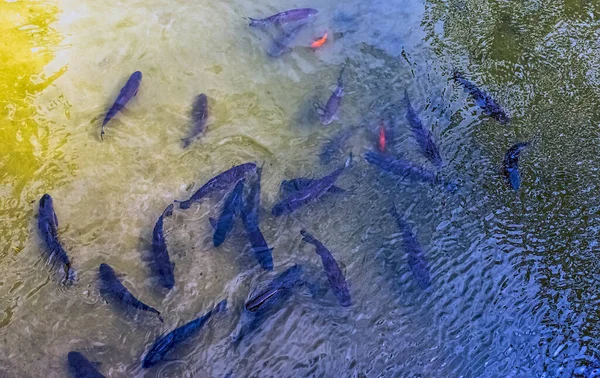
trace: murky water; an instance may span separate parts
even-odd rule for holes
[[[114,2],[64,0],[60,2],[7,2],[0,4],[3,66],[0,79],[0,371],[7,376],[66,376],[66,353],[77,349],[96,362],[105,376],[294,377],[568,377],[597,358],[598,347],[598,191],[599,84],[598,33],[600,5],[593,2],[407,1],[280,3],[230,1],[206,3],[154,0]],[[219,213],[218,203],[207,201],[165,219],[166,239],[175,265],[176,285],[168,294],[157,289],[143,256],[149,250],[155,221],[171,201],[185,198],[213,175],[244,161],[264,162],[261,227],[274,252],[276,272],[301,262],[318,286],[328,285],[314,249],[300,242],[299,231],[306,227],[333,251],[350,283],[353,306],[342,309],[331,292],[316,299],[303,290],[236,349],[231,345],[247,295],[257,284],[273,275],[262,272],[245,248],[245,235],[239,221],[227,243],[215,250],[208,218]],[[379,116],[387,112],[397,117],[395,153],[427,166],[404,120],[403,89],[439,143],[444,162],[443,175],[461,183],[454,195],[429,185],[395,181],[364,162],[361,154],[374,147]],[[344,162],[343,152],[328,165],[318,163],[321,145],[341,129],[357,125],[346,152],[353,151],[355,164],[337,183],[349,193],[329,196],[284,218],[269,215],[282,179],[327,174]],[[320,9],[317,19],[298,40],[306,44],[327,30],[332,38],[318,51],[299,46],[279,59],[267,57],[268,35],[249,27],[243,17],[265,16],[302,5]],[[80,275],[75,286],[65,287],[44,261],[36,222],[37,202],[46,191],[54,197],[60,237]],[[156,337],[202,314],[224,297],[230,308],[158,367],[143,371],[139,359]],[[149,314],[125,314],[99,297],[96,270],[103,261],[125,274],[122,280],[139,298],[163,312],[165,325]],[[406,263],[400,233],[388,211],[393,201],[414,228],[431,268],[432,287],[424,292],[416,283]],[[449,77],[458,68],[496,97],[513,117],[506,127],[484,116]],[[138,95],[108,127],[104,143],[98,139],[102,117],[128,76],[137,69],[145,75]],[[313,101],[326,102],[342,65],[346,65],[346,92],[339,121],[323,128],[312,112]],[[195,95],[207,93],[212,115],[205,138],[184,151],[179,140],[190,130],[189,111]],[[499,171],[504,153],[516,141],[535,140],[522,159],[522,189],[516,193],[507,187]]]

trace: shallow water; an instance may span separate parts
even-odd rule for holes
[[[95,2],[68,1],[0,3],[0,28],[3,32],[0,105],[0,372],[8,376],[65,376],[67,352],[81,350],[107,376],[294,377],[570,377],[577,366],[587,365],[597,357],[598,325],[598,157],[598,5],[579,2],[436,1],[312,3],[222,2],[202,4],[179,1]],[[166,238],[175,268],[176,286],[168,293],[157,290],[144,258],[150,246],[154,222],[171,201],[185,198],[216,173],[247,160],[264,164],[261,227],[274,252],[276,272],[300,262],[317,285],[327,286],[315,249],[300,242],[299,231],[306,227],[333,252],[349,280],[354,306],[342,310],[331,292],[315,299],[305,289],[235,350],[231,345],[248,292],[267,277],[244,248],[245,236],[240,221],[227,243],[215,250],[208,218],[219,213],[217,201],[206,201],[165,220]],[[456,194],[445,193],[438,187],[395,180],[363,162],[362,153],[373,148],[379,116],[389,110],[399,119],[394,152],[426,166],[406,125],[401,97],[406,88],[426,127],[432,129],[445,161],[442,174],[461,183]],[[355,163],[337,182],[349,193],[329,195],[287,217],[272,218],[270,208],[277,201],[280,180],[301,176],[322,176],[344,163],[344,152],[327,166],[319,165],[319,148],[330,136],[351,125],[359,126],[348,144]],[[266,16],[285,9],[307,6],[321,10],[316,20],[298,40],[304,44],[328,29],[333,38],[317,51],[300,46],[277,60],[267,57],[268,35],[248,27],[243,17]],[[79,274],[75,285],[66,288],[42,259],[42,243],[36,231],[37,200],[46,192],[54,197],[60,237]],[[172,360],[147,371],[140,368],[140,358],[156,337],[206,312],[223,297],[229,299],[229,312],[216,317],[203,332],[169,356]],[[123,281],[139,298],[163,312],[165,325],[149,314],[126,314],[101,299],[96,285],[98,265],[105,261],[124,275]],[[388,211],[393,201],[413,226],[431,268],[432,286],[421,291],[407,266],[399,231]],[[509,112],[513,121],[506,127],[482,115],[462,89],[447,79],[456,68],[492,94]],[[137,69],[144,75],[138,96],[108,126],[104,143],[99,138],[101,119],[129,75]],[[207,93],[212,115],[206,136],[184,151],[179,140],[190,130],[189,111],[195,95]],[[325,102],[344,63],[346,85],[340,120],[324,128],[312,113],[313,101]],[[521,160],[523,185],[517,194],[507,187],[499,171],[504,152],[516,141],[535,140]]]

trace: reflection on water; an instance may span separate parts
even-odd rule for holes
[[[51,3],[3,3],[0,14],[7,68],[0,76],[1,91],[0,228],[2,245],[0,291],[0,371],[11,376],[65,376],[67,352],[79,349],[107,376],[141,376],[260,377],[304,376],[395,377],[570,377],[597,358],[597,272],[598,197],[597,192],[598,119],[597,6],[573,1],[560,3],[414,0],[398,5],[383,1],[303,4],[288,3],[224,2],[206,4],[157,0],[112,3],[65,0],[58,6]],[[164,221],[167,245],[175,266],[175,286],[169,292],[157,289],[144,256],[150,249],[154,224],[169,202],[186,198],[215,174],[247,160],[263,164],[261,229],[273,252],[276,273],[263,273],[246,247],[246,235],[239,221],[223,246],[214,249],[209,218],[218,216],[220,209],[215,199],[176,212]],[[455,194],[426,183],[396,180],[363,161],[364,151],[377,147],[380,124],[389,125],[388,151],[429,169],[435,169],[419,150],[405,117],[404,89],[426,128],[431,130],[442,160],[441,178],[460,184]],[[236,349],[231,342],[242,316],[242,305],[253,288],[296,263],[303,264],[315,287],[301,290]],[[317,51],[300,46],[276,59],[268,56],[269,36],[248,26],[243,17],[261,17],[300,5],[319,9],[318,18],[306,28],[306,38],[318,38],[326,29],[332,37]],[[51,192],[59,221],[59,236],[80,274],[75,286],[64,288],[40,256],[41,242],[35,231],[36,202],[44,192]],[[341,165],[350,150],[355,162],[335,183],[346,192],[332,193],[288,216],[273,218],[269,210],[278,200],[281,180],[299,177],[322,177]],[[169,356],[174,360],[144,371],[139,360],[155,338],[205,313],[222,298],[228,298],[229,310]],[[164,325],[141,313],[124,313],[102,300],[97,287],[97,268],[102,262],[125,274],[120,280],[133,294],[156,307],[166,319]],[[328,285],[319,257],[301,242],[300,229],[306,229],[332,251],[348,281],[353,305],[342,309],[331,291],[314,290]],[[402,235],[389,211],[392,201],[411,226],[427,260],[432,282],[427,291],[419,287],[406,260]],[[508,111],[512,121],[505,126],[487,117],[450,78],[456,69],[487,91]],[[104,143],[99,138],[101,120],[128,76],[138,69],[144,74],[139,93],[109,125]],[[207,95],[211,115],[205,136],[184,150],[180,140],[189,132],[191,103],[200,92]],[[313,114],[313,103],[326,101],[344,64],[345,93],[339,119],[324,127]],[[535,141],[520,159],[522,184],[518,193],[507,187],[501,173],[502,158],[510,146],[525,140]],[[321,164],[321,145],[347,129],[353,134],[345,140],[346,148]]]

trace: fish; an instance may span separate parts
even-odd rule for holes
[[[174,275],[174,263],[171,262],[164,235],[163,224],[163,220],[165,216],[171,216],[173,211],[173,204],[170,204],[161,215],[154,226],[152,240],[151,261],[150,266],[153,274],[159,278],[159,283],[165,288],[169,290],[173,288],[175,282]]]
[[[317,180],[309,178],[295,178],[297,179],[286,180],[282,181],[280,185],[280,189],[282,193],[287,194],[304,189],[309,186],[314,185]],[[346,190],[338,187],[334,185],[330,188],[329,188],[328,192],[331,193],[341,194],[346,192]]]
[[[431,163],[438,167],[442,166],[442,159],[438,148],[434,141],[431,131],[425,128],[422,123],[411,104],[406,88],[404,92],[405,98],[405,103],[407,108],[406,115],[407,122],[409,123],[410,127],[423,155],[429,159]]]
[[[326,142],[322,146],[319,157],[320,163],[324,165],[329,163],[345,146],[348,141],[352,136],[357,127],[353,126],[346,129],[344,129],[339,132]]]
[[[510,122],[510,118],[502,108],[495,100],[495,99],[472,83],[466,79],[462,73],[456,71],[453,75],[453,79],[462,85],[467,92],[471,95],[477,105],[483,110],[484,114],[490,116],[502,124],[506,124]]]
[[[213,237],[213,243],[215,247],[220,246],[226,240],[227,236],[233,228],[236,214],[239,214],[242,204],[242,199],[244,180],[240,180],[225,199],[222,211],[220,216],[214,224],[215,229]]]
[[[395,219],[398,226],[402,233],[402,237],[407,257],[407,263],[412,272],[414,277],[418,284],[423,289],[427,289],[431,284],[431,279],[428,265],[421,247],[410,226],[403,217],[401,217],[397,211],[395,204],[393,204],[390,212]]]
[[[368,163],[378,167],[384,171],[400,177],[401,179],[408,178],[414,181],[420,181],[433,184],[441,184],[448,192],[453,192],[457,189],[457,185],[452,181],[447,181],[437,175],[434,172],[422,167],[418,166],[407,160],[385,155],[371,151],[365,152],[365,159]]]
[[[378,143],[378,147],[380,152],[385,152],[386,148],[386,130],[384,124],[382,123],[379,128],[379,134]]]
[[[100,135],[102,140],[105,133],[104,129],[106,125],[116,114],[122,110],[130,100],[137,95],[141,83],[142,77],[142,73],[139,71],[135,71],[130,77],[123,88],[121,89],[119,94],[117,98],[112,106],[107,113],[103,121]]]
[[[76,351],[72,351],[68,353],[67,358],[70,372],[74,378],[106,378],[96,368],[93,363],[88,360],[82,353]]]
[[[320,48],[326,41],[328,36],[328,35],[327,31],[324,35],[313,42],[311,43],[310,47],[314,49]]]
[[[317,200],[330,190],[338,178],[349,164],[351,160],[351,155],[345,165],[337,169],[330,174],[319,179],[315,179],[312,184],[292,193],[274,205],[272,209],[272,216],[279,216],[290,213],[313,201]]]
[[[226,311],[227,305],[227,300],[223,300],[216,305],[213,309],[209,311],[204,315],[177,328],[165,335],[163,335],[157,338],[142,359],[142,367],[146,369],[152,367],[165,358],[165,357],[171,350],[196,333],[201,329],[214,314],[220,313]]]
[[[196,98],[193,104],[192,111],[192,120],[193,128],[190,134],[186,138],[182,139],[183,144],[183,148],[187,148],[197,137],[205,132],[206,128],[207,121],[208,115],[208,102],[206,94],[199,94]]]
[[[76,278],[76,273],[72,266],[71,262],[67,253],[61,244],[58,238],[58,220],[54,210],[52,197],[48,194],[43,194],[39,202],[38,228],[42,239],[47,247],[48,260],[53,266],[58,262],[64,269],[63,283],[72,283]]]
[[[122,284],[114,270],[108,264],[102,263],[99,267],[100,289],[101,294],[107,302],[114,299],[127,306],[156,314],[161,323],[164,322],[160,312],[154,308],[145,304],[138,299]]]
[[[306,25],[306,23],[302,23],[294,28],[289,32],[283,32],[277,37],[272,40],[272,42],[267,50],[268,55],[275,58],[279,57],[292,50],[292,46],[297,37],[299,33]]]
[[[340,70],[337,82],[337,86],[329,98],[324,108],[320,104],[316,103],[314,104],[315,110],[319,117],[320,121],[323,125],[328,125],[335,120],[339,118],[337,114],[339,110],[344,93],[344,87],[342,78],[345,67]]]
[[[275,24],[280,25],[292,22],[305,20],[312,17],[317,15],[319,12],[318,10],[311,8],[299,8],[284,11],[268,17],[261,19],[247,18],[250,22],[249,26],[254,27],[264,27]]]
[[[520,153],[528,146],[530,145],[530,142],[521,142],[514,145],[506,152],[503,163],[503,172],[505,177],[507,181],[516,192],[519,188],[521,183],[519,170],[518,165]]]
[[[330,285],[342,307],[347,307],[352,304],[349,289],[344,275],[335,259],[329,250],[318,240],[312,235],[303,229],[301,233],[304,242],[309,243],[315,246],[317,255],[321,256],[322,263]]]
[[[262,167],[256,169],[255,179],[251,187],[250,192],[244,201],[241,214],[242,221],[249,241],[251,246],[251,250],[254,254],[262,268],[266,270],[273,270],[273,265],[272,248],[269,247],[260,229],[259,224],[260,197],[261,185]]]
[[[214,177],[207,182],[200,188],[186,201],[176,201],[181,209],[186,209],[190,208],[192,203],[199,201],[206,196],[215,192],[228,189],[239,181],[248,173],[256,170],[256,164],[252,162],[245,163],[235,166],[225,171]]]

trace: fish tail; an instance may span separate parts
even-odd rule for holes
[[[264,22],[263,21],[259,19],[256,19],[249,17],[247,18],[246,18],[249,22],[249,26],[254,27],[260,27],[264,26]]]
[[[101,136],[101,141],[103,141],[103,137],[105,133],[104,128],[104,124],[103,124],[101,129],[100,138]]]
[[[188,147],[191,143],[191,142],[190,138],[182,138],[181,140],[183,143],[183,147],[184,149]]]

